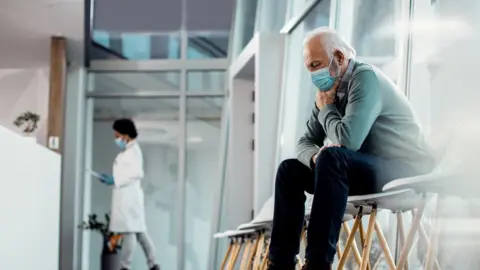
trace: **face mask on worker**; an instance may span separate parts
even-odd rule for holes
[[[326,91],[330,90],[333,86],[335,81],[338,77],[338,66],[334,60],[333,56],[328,66],[312,72],[310,72],[311,79],[313,83],[319,91]],[[335,77],[331,76],[330,71],[333,67],[334,72],[336,75]]]
[[[115,141],[116,145],[121,149],[124,150],[126,148],[127,144],[126,140],[121,138],[116,138]]]

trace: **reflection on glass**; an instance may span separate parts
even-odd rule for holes
[[[180,72],[176,71],[163,71],[161,72],[92,72],[88,74],[88,91],[107,92],[125,92],[148,91],[165,91],[180,90]]]
[[[308,15],[305,19],[292,33],[288,38],[287,51],[285,62],[287,68],[284,73],[289,75],[285,76],[283,97],[284,103],[283,116],[281,134],[284,143],[279,146],[280,155],[279,156],[281,160],[295,157],[295,147],[298,140],[305,130],[305,124],[310,114],[314,104],[315,96],[315,91],[303,63],[303,57],[302,53],[303,45],[303,39],[307,31],[322,26],[328,26],[329,22],[330,1],[326,0],[320,2]]]
[[[423,125],[429,142],[441,159],[440,163],[443,170],[455,171],[459,169],[463,172],[472,171],[472,179],[478,179],[478,171],[479,127],[478,115],[480,114],[477,64],[480,57],[480,28],[480,2],[468,0],[461,1],[441,0],[439,1],[415,1],[415,8],[413,12],[411,63],[409,70],[410,79],[409,98]],[[480,262],[478,254],[478,235],[476,222],[479,216],[477,203],[478,195],[470,200],[466,197],[448,196],[441,209],[442,228],[438,253],[438,258],[441,269],[478,269]],[[432,218],[435,213],[435,204],[429,204],[425,211],[427,217],[423,219],[425,228],[432,228]],[[420,264],[425,257],[416,256],[411,261]],[[425,250],[419,243],[420,255],[425,255]],[[416,255],[414,250],[411,255]]]
[[[353,10],[352,32],[351,43],[356,50],[358,56],[395,56],[396,37],[399,33],[397,20],[401,15],[401,1],[393,0],[358,0],[352,1],[354,5]],[[340,16],[348,16],[342,12]]]
[[[151,58],[150,55],[151,51],[150,46],[150,40],[149,36],[144,35],[140,34],[122,34],[122,53],[127,59],[132,60],[147,60]]]
[[[200,33],[189,33],[188,40],[187,59],[198,59],[221,58],[227,58],[228,54],[229,34],[229,30],[224,32]]]
[[[180,46],[181,42],[180,37],[180,32],[171,32],[169,33],[157,33],[150,36],[151,59],[180,59]]]
[[[189,71],[187,74],[187,91],[192,92],[216,92],[221,93],[225,92],[226,87],[225,84],[225,71]]]
[[[92,37],[94,42],[98,43],[98,44],[107,48],[110,46],[110,35],[105,31],[96,30],[94,31],[93,32],[93,37]]]
[[[257,10],[259,13],[256,17],[256,23],[255,32],[262,31],[279,32],[285,23],[287,6],[287,0],[259,0]]]
[[[187,59],[227,58],[228,53],[228,46],[231,29],[233,9],[235,0],[186,0],[186,30],[188,34]]]
[[[254,33],[256,17],[257,7],[257,0],[243,0],[241,1],[236,1],[235,15],[234,16],[235,20],[233,29],[232,50],[232,56],[235,57],[239,54],[252,38]]]
[[[326,0],[321,2],[317,5],[315,7],[308,15],[305,19],[303,23],[303,29],[305,33],[310,30],[312,30],[318,27],[324,26],[328,26],[329,25],[330,15],[330,8],[331,2],[330,0]]]
[[[145,206],[147,226],[150,235],[157,249],[157,258],[163,269],[176,269],[177,256],[178,214],[177,204],[178,192],[178,139],[180,127],[178,120],[179,112],[179,100],[175,98],[137,99],[117,98],[115,99],[98,99],[94,101],[94,111],[92,153],[92,169],[99,172],[111,172],[114,160],[119,151],[114,142],[112,127],[112,120],[123,117],[128,117],[134,119],[139,134],[138,141],[143,152],[145,177],[142,181],[142,186],[145,196]],[[110,212],[111,188],[93,180],[91,191],[91,212],[100,215]],[[102,238],[92,235],[90,243],[90,269],[95,270],[99,269],[99,254],[101,254]],[[133,269],[145,269],[145,258],[138,245],[133,260]]]
[[[180,37],[179,33],[182,26],[182,1],[174,0],[150,1],[123,1],[104,0],[100,1],[94,1],[93,28],[92,46],[91,57],[94,59],[115,59],[134,60],[157,59],[179,59],[180,43]],[[110,41],[107,45],[96,38],[98,30],[108,34]]]
[[[91,55],[92,59],[111,59],[134,60],[165,59],[180,59],[180,36],[179,32],[171,32],[148,34],[129,33],[125,32],[119,35],[111,35],[107,32],[103,31],[95,30],[93,32],[92,48]]]
[[[218,168],[219,143],[221,134],[221,119],[222,109],[224,98],[187,98],[187,126],[186,171],[186,182],[185,186],[186,190],[185,229],[185,241],[184,245],[185,255],[185,269],[190,270],[207,270],[209,254],[208,245],[212,241],[211,232],[214,199],[213,192],[217,188]]]

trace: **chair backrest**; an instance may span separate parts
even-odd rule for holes
[[[273,220],[274,206],[274,200],[273,196],[266,201],[257,215],[252,221],[252,223],[264,222]]]

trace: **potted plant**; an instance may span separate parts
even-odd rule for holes
[[[83,230],[88,230],[98,232],[102,236],[103,240],[103,245],[101,257],[101,270],[116,270],[120,269],[118,254],[121,248],[121,235],[109,231],[109,226],[110,218],[108,214],[105,214],[106,223],[97,221],[97,214],[90,214],[87,222],[84,222],[78,227]]]
[[[23,133],[28,137],[32,137],[31,135],[38,127],[38,122],[40,121],[40,117],[38,114],[28,111],[27,111],[17,117],[13,123],[16,127],[23,128]]]

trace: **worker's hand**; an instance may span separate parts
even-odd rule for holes
[[[315,154],[312,158],[313,163],[316,164],[318,155],[325,149],[331,147],[341,147],[341,145],[339,144],[333,144],[331,145],[325,145],[322,147],[320,149],[317,154]]]
[[[316,104],[317,108],[321,110],[327,104],[334,104],[335,102],[337,89],[340,81],[341,80],[337,79],[331,89],[330,89],[326,91],[317,91],[316,96]]]
[[[105,174],[101,174],[101,176],[100,181],[105,184],[108,185],[112,185],[114,184],[114,180],[113,176]]]

